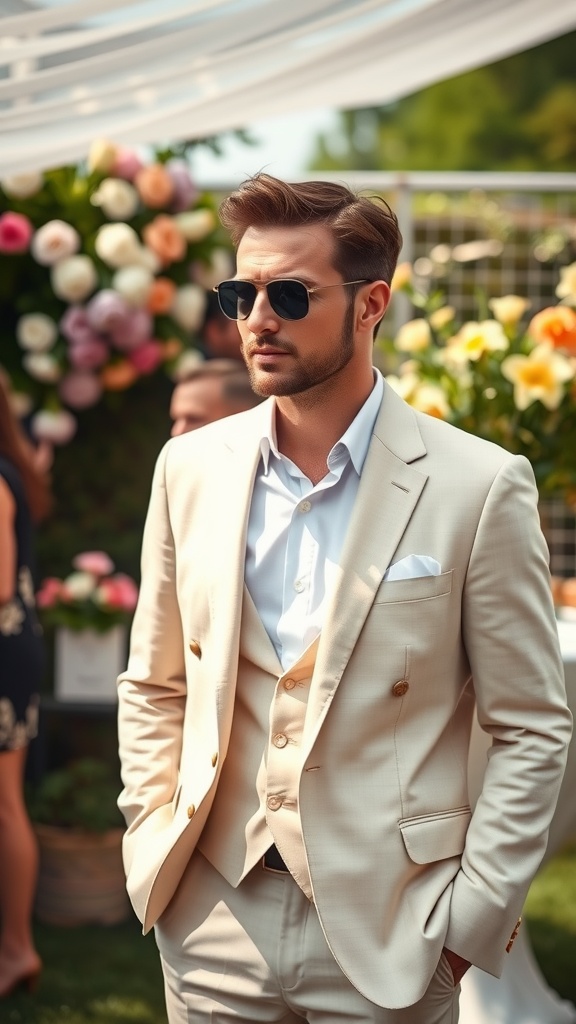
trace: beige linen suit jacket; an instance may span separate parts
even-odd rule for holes
[[[411,409],[386,385],[341,558],[339,579],[326,614],[309,695],[298,798],[300,819],[317,912],[335,958],[358,989],[378,1005],[409,1006],[423,995],[445,945],[493,975],[501,972],[507,943],[544,850],[564,765],[571,728],[549,584],[546,545],[539,529],[533,473],[526,460]],[[129,894],[146,931],[155,923],[172,897],[207,818],[227,751],[233,711],[238,657],[247,520],[258,461],[264,406],[169,441],[158,460],[144,538],[142,589],[134,621],[128,670],[119,677],[119,729],[124,789],[119,802],[128,823],[124,847]],[[468,744],[475,702],[480,724],[493,738],[482,793],[472,814],[467,787]],[[387,567],[410,554],[429,555],[441,564],[440,575],[383,581]]]

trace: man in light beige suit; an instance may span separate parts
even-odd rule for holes
[[[532,470],[525,460],[409,408],[372,367],[372,339],[389,301],[391,279],[401,243],[396,218],[385,204],[356,196],[343,186],[318,181],[291,185],[260,174],[226,199],[220,213],[237,246],[237,277],[217,287],[222,310],[237,322],[253,388],[268,399],[257,408],[169,441],[158,460],[144,539],[142,584],[127,671],[118,679],[127,887],[145,931],[154,926],[163,966],[170,1023],[243,1021],[386,1024],[455,1024],[459,983],[470,962],[498,976],[515,933],[526,891],[544,852],[571,731]],[[473,707],[493,740],[482,793],[472,812],[467,787],[468,748]]]

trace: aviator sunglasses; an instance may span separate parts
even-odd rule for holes
[[[362,283],[366,283],[368,279],[362,279],[309,288],[302,282],[292,279],[271,281],[265,287],[271,308],[281,318],[287,320],[300,320],[306,317],[309,311],[309,296],[326,288],[341,287]],[[217,294],[220,307],[224,315],[231,320],[245,320],[250,315],[257,297],[258,287],[251,282],[239,280],[227,280],[212,288]]]

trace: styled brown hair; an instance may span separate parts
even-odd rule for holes
[[[34,462],[32,445],[27,439],[10,404],[8,385],[0,367],[0,454],[15,467],[21,478],[32,519],[37,522],[44,518],[51,508],[52,500],[47,475],[38,470]]]
[[[260,173],[246,181],[223,201],[220,207],[220,219],[237,246],[248,227],[291,227],[323,223],[334,235],[333,265],[345,280],[364,278],[371,281],[384,280],[390,285],[402,244],[402,239],[396,215],[380,196],[360,196],[344,185],[322,181],[308,181],[291,184],[264,173]]]
[[[175,387],[199,379],[217,379],[221,381],[223,399],[233,404],[241,404],[251,408],[263,401],[262,396],[256,394],[251,387],[249,373],[242,361],[222,358],[209,360],[192,367],[178,375],[175,381]]]

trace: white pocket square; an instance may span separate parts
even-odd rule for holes
[[[442,570],[439,562],[430,556],[426,555],[412,554],[405,557],[389,566],[383,577],[384,581],[390,581],[414,578],[428,576],[440,575]]]

